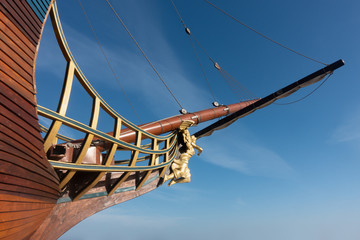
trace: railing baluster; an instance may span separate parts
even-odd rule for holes
[[[50,12],[54,32],[60,48],[67,63],[67,68],[61,96],[58,107],[56,112],[38,105],[38,114],[53,121],[46,135],[45,140],[44,148],[47,153],[52,144],[56,144],[59,136],[58,132],[62,124],[86,134],[79,152],[74,161],[70,163],[63,163],[67,166],[61,165],[53,166],[58,169],[68,170],[60,183],[59,188],[64,189],[78,171],[91,171],[97,173],[96,177],[88,184],[76,193],[73,200],[78,200],[99,182],[104,176],[106,172],[116,171],[117,172],[124,171],[117,181],[111,187],[108,193],[109,196],[116,192],[116,189],[133,173],[145,172],[144,176],[137,185],[136,190],[142,187],[153,171],[160,171],[160,176],[163,176],[167,167],[171,161],[168,157],[173,157],[173,149],[177,149],[176,143],[177,135],[173,133],[166,136],[156,136],[143,130],[120,115],[107,104],[95,90],[86,78],[77,64],[70,50],[65,38],[58,15],[56,4],[54,3]],[[74,75],[75,75],[84,89],[92,99],[94,99],[90,123],[89,125],[78,122],[66,116],[66,111],[68,107]],[[102,168],[97,168],[94,170],[90,170],[91,166],[82,163],[83,159],[87,153],[90,146],[95,138],[106,142],[105,146],[109,146],[107,150],[107,155],[101,164]],[[97,125],[99,117],[100,107],[115,119],[115,123],[114,134],[111,136],[97,130]],[[118,170],[114,165],[114,170],[108,169],[112,167],[112,161],[118,148],[124,150],[131,151],[131,157],[125,170]],[[136,132],[137,136],[134,144],[128,143],[120,140],[121,125],[125,126],[129,129]],[[140,153],[146,154],[150,154],[150,159],[147,167],[136,165]],[[147,146],[142,146],[141,141],[143,137],[152,139],[151,149]],[[159,150],[159,143],[165,140],[165,147]],[[164,156],[164,161],[159,164],[159,157]],[[54,163],[57,161],[49,161]]]
[[[108,196],[111,196],[115,191],[129,176],[131,172],[125,172],[127,173],[123,173],[121,177],[119,178],[118,183],[117,181],[108,193]],[[132,153],[131,159],[129,163],[129,167],[131,167],[135,166],[136,162],[139,152],[138,150],[133,150]],[[141,146],[141,132],[137,132],[137,135],[135,145],[139,147]]]
[[[161,178],[165,175],[167,167],[165,167],[160,171],[159,176]],[[169,159],[169,151],[167,151],[164,156],[165,160],[164,158],[164,162],[167,162]],[[169,148],[170,142],[170,138],[166,140],[165,143],[165,148]]]
[[[95,178],[94,180],[93,180],[78,193],[77,194],[73,199],[73,201],[75,201],[79,199],[94,186],[98,183],[105,174],[107,172],[100,172]],[[114,157],[118,145],[113,143],[107,153],[106,158],[103,163],[103,165],[108,166],[111,164],[112,160]],[[118,138],[120,137],[121,125],[121,119],[119,118],[117,118],[115,124],[114,138]]]
[[[148,170],[145,175],[138,184],[136,188],[136,190],[140,189],[141,187],[146,181],[152,172],[152,170]],[[151,153],[151,158],[149,164],[149,166],[153,166],[158,164],[158,158],[157,154],[153,153],[152,155]],[[154,150],[158,150],[158,148],[157,139],[153,139],[152,142],[152,149]]]
[[[67,64],[66,74],[60,99],[57,112],[61,115],[63,116],[67,113],[66,112],[68,105],[71,91],[72,87],[73,79],[74,75],[75,67],[74,63],[71,61]],[[44,140],[44,149],[46,153],[52,145],[57,143],[57,134],[63,122],[59,121],[53,121],[46,136]]]
[[[77,157],[74,163],[77,164],[81,164],[81,163],[87,152],[90,146],[93,139],[94,135],[88,133],[82,145],[80,152]],[[96,129],[96,128],[98,121],[100,110],[100,100],[97,98],[94,99],[92,114],[90,126],[91,128]],[[70,170],[66,175],[61,181],[59,185],[60,189],[63,189],[65,186],[71,179],[75,174],[77,172],[74,170]]]

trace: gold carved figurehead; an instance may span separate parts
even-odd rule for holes
[[[199,150],[198,151],[198,155],[200,155],[203,149],[196,145],[196,136],[190,136],[188,129],[190,127],[195,123],[189,120],[185,120],[180,126],[179,129],[180,139],[182,146],[179,151],[180,151],[180,155],[178,159],[175,159],[170,167],[170,174],[164,177],[164,182],[171,180],[168,185],[170,186],[176,183],[185,183],[191,181],[191,176],[190,171],[188,167],[188,162],[191,157],[195,154],[195,149]]]

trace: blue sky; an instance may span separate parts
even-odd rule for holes
[[[247,24],[287,46],[326,63],[331,63],[341,58],[347,62],[322,87],[306,99],[291,105],[272,105],[239,120],[228,128],[198,141],[204,152],[190,161],[192,183],[169,187],[163,186],[152,192],[99,213],[85,220],[63,235],[60,239],[98,239],[102,237],[130,239],[196,239],[218,239],[222,238],[291,240],[304,239],[317,240],[360,239],[360,208],[359,177],[360,159],[360,111],[358,71],[360,64],[359,1],[316,0],[292,1],[279,0],[227,1],[211,1]],[[85,9],[123,87],[129,96],[141,120],[137,119],[125,99],[117,82],[109,69],[93,36],[77,1],[58,1],[59,11],[70,48],[86,76],[106,101],[123,116],[136,123],[145,123],[178,114],[179,108],[131,41],[104,1],[82,1]],[[203,1],[186,1],[174,0],[185,22],[209,54],[229,73],[258,97],[262,97],[319,69],[323,66],[287,51],[262,38],[225,16]],[[212,98],[181,23],[169,1],[111,1],[116,10],[181,103],[190,112],[211,107]],[[48,23],[44,32],[37,63],[38,104],[55,109],[62,84],[65,65]],[[199,49],[197,49],[210,83],[219,102],[224,105],[239,101]],[[88,122],[87,99],[78,86],[79,96],[71,99],[70,117]],[[288,98],[277,102],[284,103],[299,99],[313,90],[317,85],[302,90]],[[113,130],[104,119],[102,130]],[[193,133],[206,125],[193,127]],[[62,133],[73,135],[65,128]]]

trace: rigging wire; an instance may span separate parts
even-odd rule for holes
[[[294,53],[310,60],[324,65],[327,66],[328,64],[307,56],[286,46],[278,42],[263,34],[246,24],[237,19],[233,16],[207,0],[203,0],[207,3],[212,6],[216,9],[232,19],[245,27],[259,35],[268,40],[272,42],[285,49]]]
[[[84,8],[81,2],[81,0],[78,0],[79,4],[86,19],[88,24],[89,25],[94,36],[97,42],[102,53],[105,58],[108,65],[115,78],[117,83],[121,89],[127,100],[132,109],[140,123],[142,122],[133,105],[130,100],[130,99],[123,88],[118,77],[113,68],[101,44],[93,27],[87,14],[86,13]]]
[[[226,71],[222,68],[219,71],[224,73],[224,77],[225,77],[231,80],[231,81],[240,91],[246,98],[245,100],[256,99],[257,97],[250,91],[245,87],[238,81],[234,78]]]
[[[214,93],[212,88],[205,73],[205,71],[201,63],[200,59],[198,55],[192,39],[190,36],[189,40],[190,38],[191,45],[196,56],[198,62],[200,66],[200,67],[205,79],[210,91],[215,102],[217,102],[217,100]]]
[[[222,77],[229,85],[230,87],[229,80],[228,82],[227,78],[231,79],[236,85],[241,86],[240,88],[244,89],[249,95],[246,95],[249,97],[253,99],[255,99],[257,98],[254,93],[253,93],[245,87],[238,81],[222,68],[215,60],[211,58],[207,52],[197,39],[195,36],[193,36],[197,44],[200,48],[213,64],[215,68],[219,71]],[[234,95],[238,95],[237,93]]]
[[[234,86],[233,88],[232,86],[234,83],[228,78],[227,77],[223,71],[219,70],[219,72],[220,74],[229,86],[230,89],[234,94],[235,95],[238,97],[239,101],[243,101],[247,100],[243,98],[242,95],[240,95],[236,90],[235,92],[236,87]]]
[[[243,89],[243,92],[246,92],[250,95],[246,95],[251,98],[256,98],[253,93],[252,93],[247,89],[239,82],[223,69],[221,68],[215,60],[213,60],[204,48],[193,34],[190,34],[190,30],[187,27],[176,6],[173,1],[174,0],[170,0],[180,20],[184,27],[186,32],[189,36],[191,44],[198,61],[206,81],[212,94],[215,101],[216,102],[215,96],[213,92],[204,70],[201,63],[195,47],[193,42],[193,38],[194,39],[196,43],[204,53],[214,65],[215,67],[219,72],[222,77],[225,81],[230,87],[231,91],[233,91],[235,95],[236,95],[242,99],[243,99],[240,95],[240,94],[234,91],[237,87],[233,88],[230,86],[232,82],[234,85],[239,87],[239,89]]]
[[[147,61],[151,67],[158,77],[162,82],[172,96],[173,98],[180,107],[183,111],[184,109],[178,100],[168,86],[159,73],[155,68],[147,56],[138,43],[130,32],[129,30],[116,11],[113,7],[108,0],[105,0],[109,6],[112,10],[116,17],[129,35],[133,41]]]
[[[176,6],[173,1],[174,0],[170,0],[177,14],[185,29],[187,28],[185,23],[182,18]]]
[[[192,38],[192,34],[190,33],[190,29],[188,28],[187,27],[180,14],[176,6],[173,1],[174,0],[170,0],[172,4],[172,5],[176,12],[180,20],[183,25],[186,32],[189,37],[191,44],[193,50],[199,65],[200,65],[201,70],[203,74],[205,80],[211,93],[215,103],[216,102],[217,102],[215,95],[211,86],[209,82],[204,69],[202,65],[199,57],[193,42]]]
[[[278,105],[288,105],[293,104],[299,102],[303,100],[311,95],[321,87],[332,75],[334,73],[332,72],[330,73],[329,73],[327,77],[313,90],[309,93],[303,97],[297,100],[285,103],[276,103],[276,102],[273,104]]]

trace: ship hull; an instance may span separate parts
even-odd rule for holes
[[[39,240],[56,239],[75,225],[86,218],[98,212],[115,205],[132,199],[147,193],[155,189],[159,186],[159,171],[155,171],[151,173],[148,181],[137,191],[135,187],[142,177],[141,174],[133,173],[129,176],[128,180],[119,187],[116,193],[110,196],[107,196],[106,187],[106,177],[86,195],[85,195],[83,199],[73,202],[65,196],[60,199],[58,204],[54,207],[52,211],[39,227],[37,231],[32,235],[30,239],[35,240]]]
[[[59,180],[56,173],[47,160],[43,148],[43,138],[41,137],[36,108],[36,92],[34,76],[37,50],[44,22],[37,15],[27,1],[1,0],[0,5],[0,54],[1,58],[0,65],[0,209],[0,239],[28,239],[41,224],[53,209],[59,197]],[[48,1],[42,1],[45,5],[49,6]],[[46,10],[40,13],[46,16]]]

